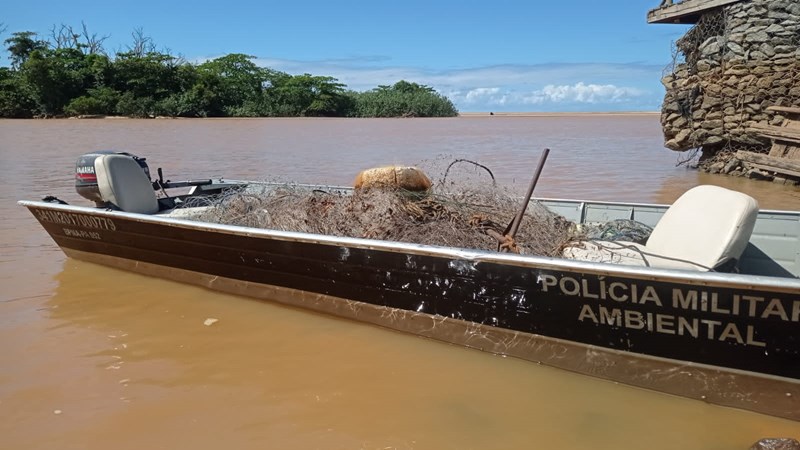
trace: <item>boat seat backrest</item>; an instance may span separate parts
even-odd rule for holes
[[[99,156],[95,161],[95,170],[98,186],[102,199],[112,207],[126,212],[150,214],[158,212],[159,206],[156,195],[151,183],[138,163],[131,156],[113,154]]]
[[[689,189],[667,210],[654,229],[646,244],[647,250],[681,260],[693,262],[709,268],[716,268],[733,260],[738,260],[748,243],[753,230],[758,213],[758,204],[755,199],[745,194],[716,186],[704,185]]]

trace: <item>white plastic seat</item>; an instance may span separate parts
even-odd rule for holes
[[[738,261],[749,241],[758,213],[758,202],[748,195],[716,186],[702,185],[685,192],[665,213],[644,245],[627,242],[587,241],[574,244],[564,250],[563,255],[571,259],[673,269],[707,271],[727,266]]]
[[[102,199],[111,206],[125,212],[152,214],[158,212],[159,206],[156,195],[151,183],[138,163],[130,156],[114,154],[99,156],[95,161],[95,170],[98,186]]]

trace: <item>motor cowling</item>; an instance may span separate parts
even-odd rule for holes
[[[103,155],[114,154],[126,155],[132,157],[139,165],[150,180],[150,175],[149,168],[146,162],[146,158],[141,158],[127,152],[121,152],[109,150],[101,150],[81,155],[76,162],[75,177],[75,187],[78,194],[87,199],[94,202],[99,206],[106,205],[99,191],[95,169],[95,160]]]

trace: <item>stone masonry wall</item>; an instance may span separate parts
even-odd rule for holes
[[[702,148],[706,158],[723,149],[767,150],[771,141],[747,133],[746,128],[756,122],[780,124],[783,118],[765,110],[769,106],[800,106],[800,0],[745,0],[706,13],[695,26],[675,43],[683,61],[675,64],[662,80],[666,90],[661,119],[666,147],[678,151]]]

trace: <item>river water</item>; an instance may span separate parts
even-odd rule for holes
[[[148,158],[152,171],[161,166],[171,180],[217,176],[244,179],[277,179],[345,185],[363,168],[393,163],[405,164],[466,158],[489,166],[502,184],[523,191],[543,147],[553,150],[536,191],[536,196],[668,203],[695,184],[711,183],[739,189],[756,197],[763,209],[800,209],[800,190],[768,183],[702,174],[676,165],[679,155],[663,148],[657,114],[514,117],[465,117],[450,119],[310,119],[94,120],[0,121],[0,250],[0,449],[244,449],[255,448],[389,449],[547,448],[570,449],[744,449],[763,436],[800,436],[798,423],[632,388],[522,361],[491,355],[375,327],[67,259],[17,200],[56,195],[70,203],[87,204],[72,190],[74,163],[79,154],[98,149],[125,150]],[[219,319],[212,327],[203,325],[207,318]]]

